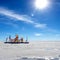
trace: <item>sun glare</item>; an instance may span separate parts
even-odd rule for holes
[[[49,3],[49,1],[47,0],[36,0],[35,3],[35,7],[39,9],[43,9],[47,7]]]

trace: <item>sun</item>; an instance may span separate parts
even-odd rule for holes
[[[49,3],[49,1],[47,0],[35,0],[35,7],[39,9],[43,9],[47,7]]]

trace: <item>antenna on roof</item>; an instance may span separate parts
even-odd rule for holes
[[[28,37],[26,35],[26,42],[28,42]]]
[[[8,39],[9,38],[6,38],[6,43]]]

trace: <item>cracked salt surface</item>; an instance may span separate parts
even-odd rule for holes
[[[58,56],[60,55],[60,42],[48,42],[49,41],[45,42],[43,41],[43,42],[37,42],[37,43],[36,42],[30,42],[29,44],[5,44],[3,42],[0,42],[0,60],[24,60],[24,57],[27,57],[27,58],[25,58],[25,60],[29,59],[28,60],[34,60],[34,59],[36,60],[36,59],[39,60],[39,59],[37,59],[38,56],[40,58],[40,57],[43,57],[45,60],[47,59],[47,60],[51,58],[55,58],[58,59],[59,58]],[[45,58],[47,58],[45,59]],[[30,57],[30,58],[29,58]]]

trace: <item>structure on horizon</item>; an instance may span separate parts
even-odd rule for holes
[[[16,35],[16,36],[13,40],[10,35],[9,38],[6,38],[6,42],[3,43],[7,43],[16,44],[21,43],[28,44],[29,43],[27,38],[26,36],[26,40],[25,42],[22,36],[20,40],[18,35]]]

